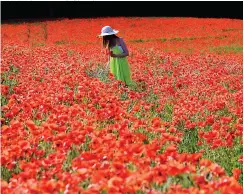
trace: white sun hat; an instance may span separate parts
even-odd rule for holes
[[[103,36],[112,35],[117,33],[120,31],[112,29],[110,26],[104,26],[101,31],[101,34],[98,36]]]

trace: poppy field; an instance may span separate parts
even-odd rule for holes
[[[155,17],[141,18],[118,17],[116,18],[64,19],[52,21],[1,24],[1,177],[1,192],[8,194],[49,194],[157,194],[161,193],[174,194],[240,194],[243,189],[243,81],[243,20],[203,18],[159,18]],[[104,70],[108,59],[102,46],[102,40],[97,36],[106,24],[119,31],[118,35],[124,39],[129,51],[128,60],[136,86],[127,87]]]

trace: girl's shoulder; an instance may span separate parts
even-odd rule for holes
[[[124,41],[123,37],[118,37],[117,42],[118,43],[120,44],[124,42]]]

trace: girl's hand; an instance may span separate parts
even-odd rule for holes
[[[110,56],[112,57],[116,57],[116,54],[113,54],[113,51],[110,51]]]

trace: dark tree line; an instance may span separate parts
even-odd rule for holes
[[[75,1],[1,1],[1,18],[2,22],[10,20],[21,19],[25,20],[36,19],[70,18],[82,18],[124,16],[128,16],[132,17],[134,16],[173,17],[188,17],[221,18],[226,18],[243,19],[243,1],[153,1],[113,1]]]

